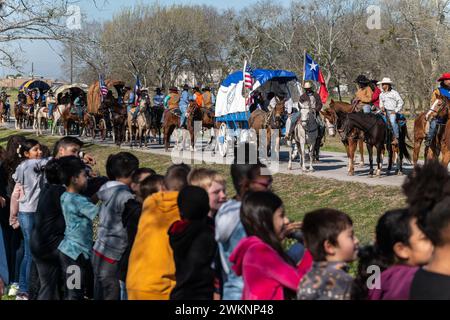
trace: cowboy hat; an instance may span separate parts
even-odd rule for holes
[[[174,87],[171,87],[170,89],[169,87],[169,91],[176,92],[178,92],[178,88]]]
[[[210,87],[206,86],[203,88],[203,91],[210,91]]]
[[[188,84],[184,84],[183,89],[184,90],[189,90],[189,88],[190,88]]]
[[[307,81],[303,84],[303,88],[305,89],[309,89],[313,88],[313,84],[309,81]]]
[[[390,78],[386,77],[384,77],[381,81],[377,82],[377,85],[387,84],[391,84],[392,86],[393,82]]]
[[[366,84],[370,83],[370,80],[364,75],[360,75],[356,78],[355,82],[358,83]]]
[[[450,80],[450,73],[443,73],[439,79],[438,78],[438,82],[446,80]]]

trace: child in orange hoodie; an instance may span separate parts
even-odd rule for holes
[[[169,243],[169,237],[167,231],[172,224],[179,219],[179,212],[177,202],[178,192],[187,185],[187,177],[190,170],[189,166],[182,164],[171,166],[167,171],[164,181],[166,191],[162,191],[154,194],[145,200],[134,243],[131,251],[126,282],[128,297],[129,300],[168,300],[171,292],[175,286],[175,267],[173,253]]]

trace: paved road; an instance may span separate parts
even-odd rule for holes
[[[368,176],[368,167],[367,163],[364,167],[355,166],[355,176],[347,176],[347,159],[346,154],[335,152],[321,152],[321,162],[314,165],[315,172],[302,172],[299,165],[298,158],[293,164],[292,170],[288,170],[287,166],[288,162],[288,149],[284,145],[281,149],[280,156],[281,161],[268,163],[270,170],[275,173],[281,173],[298,175],[303,174],[320,178],[328,178],[343,181],[363,183],[369,185],[401,186],[405,178],[404,176],[397,176],[393,174],[387,177],[384,171],[380,178],[375,177],[370,179]],[[211,151],[200,152],[180,151],[173,149],[169,152],[165,152],[162,145],[153,144],[149,147],[140,149],[135,147],[134,150],[138,150],[144,152],[171,156],[174,162],[199,163],[203,161],[207,163],[230,164],[232,161],[231,153],[227,158],[222,158],[219,154],[213,155]],[[113,146],[112,140],[104,142],[94,141],[94,143],[105,146]],[[405,175],[412,170],[412,165],[405,163],[404,168]],[[201,145],[205,145],[205,141],[201,141],[197,143],[197,149],[201,149]],[[7,128],[14,129],[14,124],[10,123],[5,125]],[[82,138],[87,142],[92,142],[92,138]],[[130,149],[128,145],[123,145],[122,149]],[[387,158],[383,167],[386,168]],[[29,128],[24,131],[31,131]],[[366,164],[368,160],[366,154]]]

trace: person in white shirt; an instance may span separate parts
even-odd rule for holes
[[[394,134],[395,140],[394,138],[393,144],[398,144],[399,134],[399,127],[397,121],[397,114],[402,111],[403,106],[404,102],[400,95],[397,91],[392,88],[393,83],[390,78],[382,78],[384,79],[377,84],[382,86],[382,92],[380,95],[380,107],[381,111],[385,113],[388,117],[392,127]]]

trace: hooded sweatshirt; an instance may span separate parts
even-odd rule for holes
[[[97,194],[100,201],[102,201],[99,213],[99,221],[97,239],[94,246],[94,250],[106,257],[116,261],[120,260],[127,246],[127,242],[128,238],[126,230],[122,222],[122,217],[126,202],[134,197],[129,187],[121,182],[113,181],[109,181],[101,187]]]
[[[199,299],[204,300],[212,300],[214,291],[214,278],[215,274],[212,265],[215,257],[216,249],[216,243],[214,239],[214,230],[210,223],[206,219],[195,221],[180,220],[174,223],[169,230],[169,234],[170,244],[173,250],[176,269],[176,285],[169,297],[173,300],[195,300]]]
[[[369,300],[408,300],[411,286],[414,276],[418,269],[418,267],[413,267],[405,265],[396,265],[387,269],[382,272],[380,280],[381,288],[379,289],[369,289]]]
[[[178,192],[158,192],[147,198],[144,203],[142,213],[139,221],[137,234],[131,251],[126,282],[128,297],[131,300],[168,300],[171,292],[175,286],[175,266],[172,249],[169,243],[168,229],[173,223],[179,219],[179,212],[177,204],[177,200]]]
[[[284,288],[288,288],[295,292],[303,275],[293,266],[288,263],[271,247],[256,236],[250,236],[241,241],[231,255],[230,260],[233,264],[233,269],[237,275],[242,275],[244,281],[243,300],[284,300]]]
[[[217,214],[215,220],[215,238],[218,244],[220,259],[223,272],[222,276],[223,284],[223,300],[240,300],[242,296],[242,292],[244,286],[242,278],[233,271],[229,259],[232,252],[241,240],[246,237],[245,231],[240,221],[240,212],[241,202],[231,199],[222,205]]]

